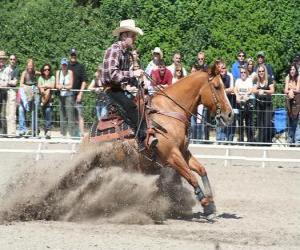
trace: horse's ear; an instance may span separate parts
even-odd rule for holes
[[[208,73],[210,77],[214,77],[220,73],[218,67],[217,68],[217,63],[214,63],[213,66],[208,69]]]

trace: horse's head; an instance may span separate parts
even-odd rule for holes
[[[216,75],[210,73],[208,82],[202,87],[200,92],[202,104],[208,108],[215,115],[215,119],[218,126],[226,126],[230,125],[233,121],[234,115],[231,105],[226,95],[224,85],[220,76],[221,75]]]

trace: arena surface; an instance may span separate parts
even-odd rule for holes
[[[29,154],[1,153],[0,154],[0,204],[2,212],[16,209],[17,213],[10,217],[2,213],[0,228],[0,249],[71,249],[201,249],[300,249],[300,167],[298,163],[286,165],[283,161],[281,164],[262,168],[260,164],[255,165],[233,164],[227,167],[223,167],[222,161],[204,160],[214,191],[218,215],[217,219],[213,222],[205,220],[201,215],[202,209],[197,202],[192,209],[193,213],[188,216],[164,219],[159,222],[149,219],[146,215],[135,213],[139,210],[128,209],[125,220],[120,208],[114,217],[77,217],[78,210],[74,209],[72,215],[68,214],[58,220],[40,220],[18,221],[23,208],[16,208],[11,198],[6,197],[11,194],[16,198],[25,196],[34,197],[40,193],[42,187],[49,188],[50,183],[59,182],[64,174],[63,167],[71,164],[70,156],[62,155],[47,155],[36,164],[35,157]],[[153,180],[141,175],[126,175],[128,179],[119,170],[110,174],[109,180],[117,185],[110,185],[110,190],[118,186],[119,190],[126,186],[128,182],[135,180],[139,191],[135,196],[136,201],[142,197],[151,197],[146,188],[154,184]],[[18,186],[20,181],[26,182],[27,177],[32,180],[21,189],[16,189],[18,194],[8,191]],[[164,213],[163,202],[159,200],[152,207]],[[43,178],[43,185],[38,187],[32,184],[38,178]],[[16,147],[6,142],[5,147]],[[137,203],[128,208],[138,207]],[[51,175],[45,172],[50,169]],[[289,157],[286,151],[285,159]],[[64,198],[70,199],[70,194]],[[31,174],[24,175],[24,171]],[[97,196],[89,196],[93,199]],[[106,186],[111,184],[107,181]],[[80,192],[84,192],[81,187]]]

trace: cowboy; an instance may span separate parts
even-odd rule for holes
[[[118,41],[112,44],[104,53],[103,68],[102,81],[108,95],[114,103],[120,106],[122,115],[125,120],[137,134],[138,139],[139,151],[145,150],[145,146],[151,149],[155,147],[158,142],[157,138],[150,134],[150,129],[148,132],[145,120],[143,119],[140,125],[138,110],[136,104],[126,96],[125,92],[122,87],[124,85],[135,82],[135,77],[139,78],[143,75],[143,71],[141,69],[133,70],[130,69],[130,49],[132,49],[138,35],[143,35],[143,31],[139,28],[135,26],[135,21],[131,19],[120,21],[120,26],[113,31],[113,35],[118,36]]]

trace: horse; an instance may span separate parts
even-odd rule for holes
[[[176,170],[194,189],[196,197],[200,202],[204,210],[205,216],[213,216],[216,212],[212,191],[205,167],[192,155],[188,148],[189,138],[188,134],[189,126],[189,122],[192,115],[196,113],[198,105],[202,104],[208,108],[212,114],[215,114],[216,125],[227,126],[232,123],[234,114],[224,89],[224,86],[219,74],[213,70],[209,73],[205,72],[195,72],[166,88],[162,92],[158,91],[153,97],[151,103],[151,108],[158,111],[151,114],[149,119],[153,121],[163,128],[156,133],[158,140],[156,151],[159,160],[163,166],[168,166]],[[196,178],[195,173],[201,177],[204,188],[203,192]]]
[[[176,170],[194,189],[196,197],[200,202],[203,208],[205,215],[213,217],[216,211],[212,191],[205,167],[192,155],[188,148],[189,140],[189,122],[192,115],[196,113],[198,105],[202,104],[208,108],[212,114],[215,114],[215,118],[217,125],[226,126],[232,123],[233,119],[233,111],[225,92],[223,82],[215,67],[209,72],[195,72],[181,79],[174,84],[162,90],[158,86],[158,91],[153,96],[149,104],[147,119],[154,126],[155,135],[158,139],[158,143],[153,152],[145,152],[140,156],[144,156],[148,153],[156,156],[156,162],[161,166],[167,166]],[[109,127],[113,126],[112,132],[105,132],[104,134],[96,133],[102,128],[106,129],[106,123],[96,122],[91,129],[91,141],[110,140],[120,137],[124,140],[132,141],[132,134],[125,125],[125,129],[121,128],[119,118],[114,117],[113,121]],[[201,177],[203,183],[204,191],[201,188],[197,180],[195,173]]]

